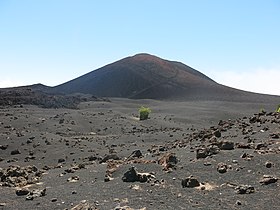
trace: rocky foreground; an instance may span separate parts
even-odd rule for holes
[[[155,209],[280,209],[279,191],[280,166],[279,162],[280,146],[280,113],[262,111],[256,114],[228,119],[216,120],[215,123],[195,124],[195,119],[175,120],[177,116],[155,109],[149,120],[139,122],[134,104],[118,107],[106,102],[92,102],[81,106],[79,110],[59,109],[45,109],[26,105],[0,109],[0,209]]]

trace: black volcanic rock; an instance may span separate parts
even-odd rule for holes
[[[181,183],[181,184],[183,188],[187,187],[188,188],[192,188],[200,186],[200,184],[198,180],[192,176],[191,176],[187,177],[188,178],[182,180]]]
[[[78,93],[91,94],[100,97],[114,97],[142,99],[144,98],[157,99],[201,100],[252,101],[267,101],[268,97],[264,95],[251,93],[227,87],[219,84],[198,71],[188,66],[178,62],[165,60],[148,54],[138,54],[134,56],[125,58],[121,60],[105,66],[65,83],[52,88],[52,91],[57,93]],[[270,100],[274,96],[269,96]]]

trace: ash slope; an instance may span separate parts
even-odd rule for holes
[[[140,99],[152,99],[185,100],[210,100],[256,102],[279,101],[279,97],[256,94],[227,87],[219,84],[200,72],[182,63],[178,62],[165,60],[148,54],[138,54],[134,56],[125,58],[121,60],[103,67],[70,81],[52,88],[52,92],[77,93],[75,92],[90,94],[100,97],[114,97]]]

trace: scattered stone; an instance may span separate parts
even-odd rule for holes
[[[14,165],[12,165],[7,168],[8,169],[1,169],[0,167],[0,183],[2,186],[11,187],[22,187],[28,184],[32,184],[38,181],[40,178],[42,174],[42,172],[38,170],[35,166],[32,166],[22,167]]]
[[[228,168],[227,164],[223,163],[219,163],[217,166],[217,171],[220,173],[226,173]]]
[[[57,198],[53,198],[52,197],[51,202],[57,202],[58,199]]]
[[[210,162],[204,162],[204,164],[203,162],[204,166],[211,166],[213,164]]]
[[[27,195],[31,192],[27,189],[21,188],[23,189],[20,189],[16,190],[16,195],[18,196],[22,196]]]
[[[28,195],[26,198],[27,201],[34,200],[34,197],[32,195]]]
[[[219,141],[217,147],[218,145],[219,149],[224,150],[233,150],[234,148],[234,142],[230,141]]]
[[[50,170],[52,168],[49,166],[45,165],[42,169],[46,171]]]
[[[83,163],[78,164],[77,166],[71,167],[74,168],[75,170],[82,169],[86,169],[86,165]]]
[[[25,142],[28,144],[30,144],[34,141],[30,139],[29,139]]]
[[[259,143],[255,145],[255,149],[257,150],[266,149],[268,145],[265,143]]]
[[[51,142],[49,140],[45,140],[46,145],[51,145]]]
[[[15,155],[20,154],[22,153],[17,149],[16,150],[12,150],[11,153],[11,155]]]
[[[42,189],[44,190],[36,189],[32,191],[30,191],[30,192],[26,198],[26,200],[34,200],[34,198],[41,197],[45,196],[46,194],[46,188]]]
[[[272,162],[269,162],[269,161],[265,163],[266,168],[271,168],[273,166]]]
[[[104,182],[108,182],[114,179],[108,174],[106,174],[104,180]]]
[[[278,180],[279,179],[270,175],[263,175],[263,177],[259,182],[263,185],[267,185],[272,183],[276,183]]]
[[[130,189],[137,190],[135,191],[141,190],[141,189],[140,185],[132,185],[131,184]]]
[[[113,209],[114,210],[146,210],[146,207],[138,209],[135,209],[128,206],[118,206]]]
[[[135,158],[139,158],[143,157],[142,152],[140,150],[136,150],[132,152],[132,154],[127,158],[131,159]]]
[[[66,161],[67,160],[63,158],[59,158],[58,161],[58,163],[62,163]]]
[[[196,158],[198,159],[202,158],[206,158],[206,157],[214,155],[219,153],[219,148],[215,145],[209,145],[208,147],[204,148],[197,149],[196,154]]]
[[[85,200],[82,201],[78,204],[72,208],[70,209],[73,210],[97,210],[97,209],[94,205],[90,204]]]
[[[250,123],[255,123],[260,119],[255,116],[252,117],[250,117],[249,120]]]
[[[221,136],[221,134],[220,130],[215,130],[213,133],[214,136],[218,138],[222,137]]]
[[[182,180],[181,183],[182,187],[185,188],[185,187],[190,188],[199,187],[200,185],[199,181],[195,178],[192,176],[191,176],[187,177],[188,178]]]
[[[248,160],[251,160],[253,157],[253,155],[247,153],[243,153],[241,156],[241,158]]]
[[[201,186],[200,188],[201,190],[205,190],[207,188],[205,186]]]
[[[241,186],[237,186],[235,189],[237,194],[250,194],[255,192],[255,190],[253,186],[249,185],[239,185]]]
[[[178,162],[178,160],[174,153],[168,153],[164,154],[158,161],[158,164],[162,165],[164,170],[166,170],[166,171],[170,169],[171,168],[175,168],[175,167]]]
[[[24,135],[21,131],[17,131],[16,133],[17,137],[23,137]]]
[[[245,149],[253,149],[254,147],[255,146],[250,143],[242,143],[240,142],[236,144],[236,148]]]
[[[80,176],[75,175],[77,176],[73,176],[67,179],[68,182],[78,182],[80,178],[78,177]]]
[[[38,189],[31,191],[31,193],[30,194],[34,197],[42,197],[46,195],[46,188],[45,188],[41,190],[39,189]]]
[[[168,147],[164,145],[160,145],[162,146],[159,146],[158,150],[160,151],[158,152],[163,152],[168,151]]]
[[[237,200],[235,204],[239,206],[240,205],[242,205],[241,201]]]
[[[109,160],[120,160],[120,158],[115,154],[108,154],[110,155],[106,155],[100,162],[100,163],[104,163],[108,161]]]
[[[91,156],[88,157],[89,162],[90,161],[94,161],[98,160],[101,161],[102,159],[103,158],[99,158],[96,156],[91,155]]]
[[[135,182],[137,181],[142,182],[146,182],[151,179],[155,178],[155,176],[151,173],[141,173],[137,172],[136,168],[134,167],[129,168],[129,171],[126,172],[122,178],[123,181],[126,182]]]
[[[76,169],[75,171],[73,168],[72,168],[65,169],[65,172],[70,173],[75,173]]]
[[[279,139],[280,138],[280,134],[278,133],[274,133],[270,134],[270,137],[273,139]]]
[[[8,147],[8,145],[0,145],[0,149],[2,150],[6,150]]]

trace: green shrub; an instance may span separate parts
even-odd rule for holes
[[[140,120],[144,120],[148,119],[150,112],[151,114],[151,109],[150,108],[144,107],[142,106],[139,110]]]
[[[276,112],[280,113],[280,104],[279,104],[276,110]]]

